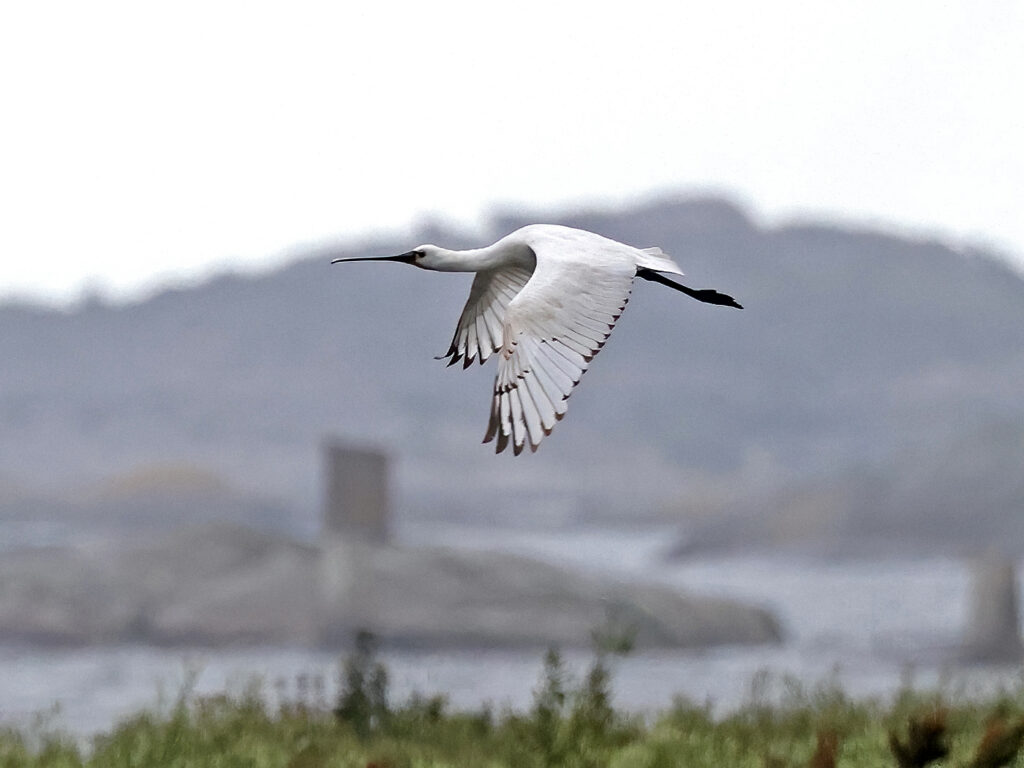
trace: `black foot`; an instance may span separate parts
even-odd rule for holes
[[[702,302],[743,309],[743,307],[730,296],[718,292],[710,289],[696,290],[692,296]]]

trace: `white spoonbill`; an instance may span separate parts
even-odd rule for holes
[[[426,270],[477,273],[448,352],[436,359],[449,359],[449,366],[462,359],[466,368],[477,358],[481,364],[493,353],[501,352],[484,444],[497,437],[496,452],[501,453],[511,442],[517,456],[528,442],[532,452],[565,414],[567,398],[605,342],[629,299],[635,277],[661,283],[703,302],[742,308],[732,297],[710,290],[694,290],[665,277],[661,273],[684,275],[678,265],[658,248],[636,248],[587,231],[556,225],[536,224],[523,227],[487,247],[458,251],[427,244],[397,256],[340,258],[331,263],[358,261],[392,261],[408,263]]]

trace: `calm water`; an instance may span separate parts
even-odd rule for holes
[[[659,555],[671,540],[672,531],[631,532],[602,530],[582,533],[503,532],[500,548],[627,579],[646,578],[708,594],[739,598],[771,608],[782,622],[788,639],[779,647],[723,648],[700,652],[642,653],[618,661],[615,672],[616,704],[641,711],[665,707],[677,693],[701,702],[709,700],[719,709],[734,707],[749,698],[753,679],[761,671],[792,676],[810,684],[834,680],[855,695],[886,695],[910,675],[920,687],[943,683],[976,694],[998,685],[1017,685],[1018,669],[993,667],[954,668],[947,664],[948,652],[960,635],[965,617],[968,570],[962,562],[947,558],[840,562],[778,556],[697,558],[678,564],[664,564]],[[0,646],[0,721],[25,725],[42,715],[45,722],[83,735],[110,727],[119,718],[144,706],[167,706],[190,678],[195,692],[241,691],[258,678],[269,700],[300,695],[298,679],[305,677],[305,697],[330,701],[336,689],[337,657],[322,652],[273,648],[220,651],[125,647],[64,651]],[[399,700],[414,691],[446,694],[455,707],[527,706],[540,671],[539,652],[465,652],[434,653],[389,652],[382,655],[392,675],[392,694]],[[434,527],[402,532],[409,543],[458,543],[462,547],[494,548],[494,532]],[[581,673],[589,658],[585,652],[566,654],[571,668]]]

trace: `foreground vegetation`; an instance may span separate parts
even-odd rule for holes
[[[343,665],[340,694],[332,709],[305,694],[282,706],[271,707],[256,690],[244,695],[193,699],[185,694],[169,711],[140,713],[83,747],[64,735],[0,731],[0,768],[19,766],[176,766],[259,766],[287,768],[423,768],[431,766],[668,768],[739,767],[767,768],[861,766],[993,768],[1024,763],[1018,754],[1024,734],[1024,688],[979,702],[954,701],[947,694],[904,692],[888,703],[852,701],[835,687],[825,686],[809,691],[791,683],[771,704],[758,695],[736,712],[715,719],[709,708],[680,700],[656,717],[644,718],[614,710],[609,697],[609,655],[600,652],[582,681],[570,681],[557,652],[549,651],[529,712],[449,712],[443,697],[414,697],[398,706],[388,702],[386,669],[374,660],[372,641],[363,636],[356,652]]]

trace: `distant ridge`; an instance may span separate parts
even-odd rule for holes
[[[571,417],[535,457],[496,458],[479,445],[486,423],[489,368],[448,371],[423,350],[443,352],[468,289],[469,276],[436,275],[384,265],[331,269],[327,262],[346,248],[327,248],[260,276],[223,275],[189,289],[168,289],[141,303],[118,306],[91,303],[69,312],[0,304],[0,479],[57,495],[147,465],[183,463],[203,467],[238,489],[292,508],[297,520],[315,520],[319,493],[317,448],[329,432],[399,452],[398,508],[411,514],[511,518],[519,508],[554,504],[574,515],[634,516],[700,504],[695,478],[712,478],[755,498],[770,489],[824,482],[864,467],[883,474],[976,436],[1024,424],[1024,343],[1024,280],[1006,264],[982,253],[962,254],[938,242],[808,223],[765,229],[727,200],[666,198],[628,209],[579,211],[557,218],[642,247],[658,245],[678,260],[694,286],[724,289],[747,307],[743,313],[718,311],[652,285],[638,285],[620,325],[572,403]],[[1000,485],[982,461],[967,480],[981,493]],[[944,499],[918,483],[919,504],[942,511]],[[528,222],[502,213],[494,219],[495,236]],[[382,239],[369,250],[378,253],[405,251],[410,243]],[[467,239],[433,231],[429,239],[464,246]],[[632,483],[618,480],[627,465]]]

